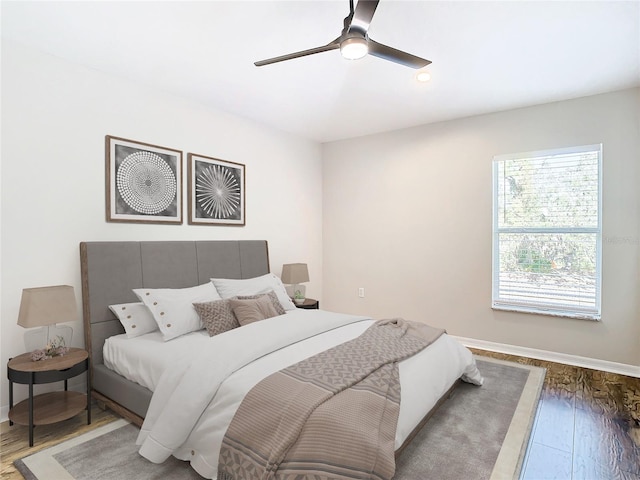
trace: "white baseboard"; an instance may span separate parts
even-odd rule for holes
[[[640,366],[636,366],[586,357],[548,351],[487,341],[455,336],[451,336],[467,347],[532,358],[586,368],[614,373],[633,377],[640,378]]]

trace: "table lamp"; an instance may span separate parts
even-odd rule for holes
[[[61,336],[64,340],[66,346],[70,346],[73,332],[72,327],[63,325],[59,326],[56,323],[63,322],[76,321],[78,318],[76,301],[73,287],[68,285],[53,286],[30,288],[23,289],[17,325],[27,328],[42,327],[37,330],[28,330],[24,336],[26,351],[31,351],[44,348],[54,337]]]
[[[283,283],[293,285],[293,299],[296,304],[300,304],[304,302],[305,298],[304,286],[298,284],[310,281],[309,280],[309,276],[307,264],[303,263],[293,263],[291,264],[283,264],[281,279]]]

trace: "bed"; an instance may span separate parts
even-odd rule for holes
[[[153,462],[160,462],[169,455],[191,462],[192,467],[205,478],[216,478],[217,457],[224,434],[245,394],[263,378],[295,362],[358,337],[373,324],[373,319],[325,311],[290,308],[283,314],[211,337],[202,329],[186,333],[168,341],[161,338],[166,332],[154,331],[130,338],[110,306],[133,303],[139,300],[134,291],[144,289],[185,289],[206,284],[212,279],[249,280],[269,275],[269,262],[267,241],[231,241],[82,242],[80,246],[85,342],[91,358],[91,393],[96,399],[142,428],[139,440],[141,454]],[[429,416],[448,395],[460,379],[478,384],[483,383],[471,353],[445,333],[422,351],[400,363],[400,378],[402,397],[394,446],[397,454],[411,440]],[[210,397],[206,393],[196,401],[193,391],[199,393],[199,382],[216,385]],[[217,365],[203,369],[202,365]]]

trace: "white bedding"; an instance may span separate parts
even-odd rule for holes
[[[159,330],[133,338],[127,338],[126,334],[116,335],[106,339],[103,349],[103,356],[105,366],[126,378],[154,391],[159,381],[162,372],[183,357],[189,356],[194,352],[206,347],[209,343],[210,338],[206,330],[202,329],[165,342]]]
[[[209,337],[205,331],[195,332],[165,343],[156,332],[132,339],[120,336],[109,338],[104,347],[105,365],[155,392],[138,440],[141,445],[140,453],[151,461],[162,462],[171,454],[182,460],[188,460],[196,471],[206,478],[215,478],[220,444],[228,426],[245,393],[263,378],[289,365],[361,334],[374,321],[366,318],[315,310],[294,310],[285,315],[248,325],[214,337]],[[420,421],[458,378],[478,384],[483,383],[470,351],[445,334],[424,351],[400,363],[402,398],[395,443],[398,449]],[[203,385],[212,386],[212,392],[205,392]]]

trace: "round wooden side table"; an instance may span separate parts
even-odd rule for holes
[[[87,350],[76,348],[71,348],[67,354],[35,362],[31,360],[31,353],[26,353],[10,359],[7,365],[9,384],[9,414],[10,426],[14,423],[29,426],[29,447],[33,446],[33,434],[34,426],[56,423],[71,418],[86,409],[87,413],[87,424],[91,424],[91,419],[89,371],[89,358]],[[46,393],[33,397],[33,385],[50,383],[64,380],[64,391]],[[67,380],[87,371],[86,394],[67,390]],[[13,382],[29,385],[29,397],[13,407]]]

